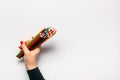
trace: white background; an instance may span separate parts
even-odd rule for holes
[[[25,40],[29,39],[37,33],[43,27],[51,26],[57,29],[57,34],[52,38],[43,44],[40,59],[39,57],[38,65],[42,73],[46,80],[120,80],[120,5],[119,7],[120,1],[118,0],[1,0],[0,3],[0,80],[29,80],[23,61],[15,57],[18,52],[19,40]]]

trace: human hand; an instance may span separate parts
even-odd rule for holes
[[[24,62],[26,66],[27,70],[29,70],[33,69],[37,67],[37,59],[40,52],[40,46],[38,46],[34,49],[33,50],[29,50],[26,45],[25,42],[22,42],[21,46],[23,51],[24,51]],[[28,43],[30,41],[25,41]]]

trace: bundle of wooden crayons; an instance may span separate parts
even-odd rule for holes
[[[44,42],[50,38],[56,33],[56,29],[49,27],[41,29],[39,33],[34,37],[33,38],[33,39],[29,41],[26,45],[27,46],[29,50],[31,50],[38,46],[39,45],[40,45]],[[16,57],[20,58],[24,56],[24,53],[20,45],[20,48],[19,46],[20,50],[18,54],[17,53]]]

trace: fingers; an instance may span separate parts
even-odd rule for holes
[[[22,43],[23,45],[23,41],[20,41],[20,43],[21,45],[19,46],[19,49],[22,49],[22,45],[21,47]],[[28,41],[25,41],[26,46],[30,41],[31,40],[26,40]]]
[[[20,43],[22,46],[23,41],[20,41]],[[21,48],[23,47],[19,46],[19,49],[23,49]]]
[[[24,51],[24,54],[28,54],[30,52],[28,48],[27,47],[24,42],[23,42],[21,46],[23,51]]]
[[[32,40],[28,40],[24,42],[22,41],[20,41],[21,46],[18,47],[24,51],[24,54],[28,54],[30,51],[26,45]],[[40,50],[40,45],[36,47],[35,46],[34,51],[35,51],[39,52]],[[32,39],[34,38],[33,36]]]

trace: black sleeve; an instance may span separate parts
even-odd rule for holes
[[[43,76],[42,75],[42,74],[37,66],[36,68],[35,68],[31,70],[27,70],[28,75],[30,79],[31,80],[45,80]]]

